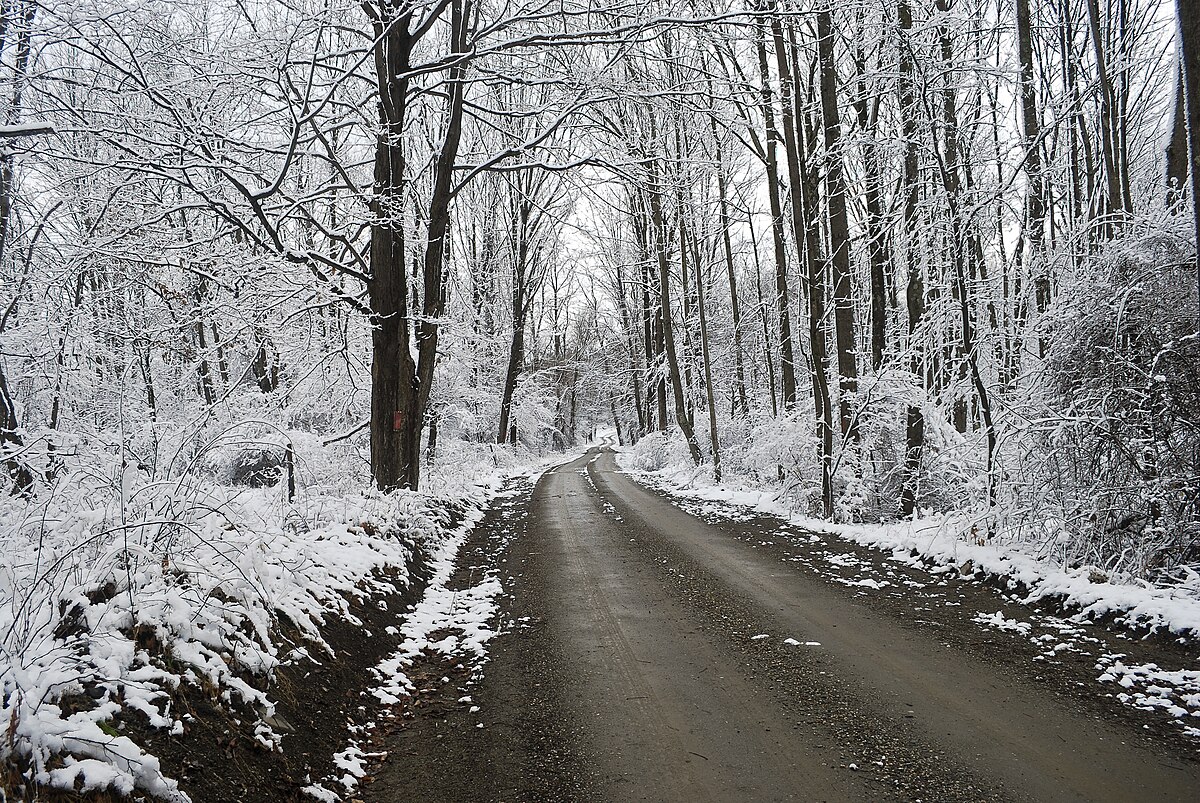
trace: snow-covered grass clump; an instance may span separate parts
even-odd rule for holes
[[[408,583],[405,571],[416,551],[430,552],[448,537],[453,510],[479,504],[515,458],[508,452],[446,444],[446,453],[428,474],[429,492],[372,493],[354,449],[349,446],[324,447],[312,436],[256,433],[256,450],[290,450],[296,489],[290,501],[285,465],[266,487],[230,486],[230,465],[249,438],[246,427],[217,436],[181,470],[165,468],[172,461],[142,460],[120,448],[93,448],[63,465],[53,481],[31,498],[0,496],[0,761],[14,786],[144,792],[170,801],[187,799],[135,736],[147,728],[175,737],[184,734],[188,717],[176,708],[174,692],[184,683],[204,690],[219,704],[259,723],[255,732],[265,748],[276,749],[280,738],[264,721],[274,712],[270,688],[277,667],[294,651],[324,648],[320,630],[329,619],[351,617],[348,600]]]

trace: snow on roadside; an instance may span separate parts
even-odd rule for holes
[[[211,690],[220,704],[253,723],[256,737],[266,750],[279,750],[282,738],[268,724],[275,708],[271,688],[277,667],[306,653],[327,651],[321,627],[336,619],[354,620],[349,603],[409,584],[406,568],[415,554],[445,551],[455,510],[478,510],[514,468],[528,463],[502,450],[471,450],[470,444],[450,457],[430,491],[383,494],[358,490],[368,483],[352,467],[358,457],[305,443],[296,433],[298,463],[313,466],[294,503],[287,503],[282,488],[231,487],[205,471],[188,471],[170,481],[148,479],[142,467],[125,466],[105,453],[91,453],[77,471],[64,473],[48,493],[30,502],[19,498],[0,499],[0,765],[16,785],[148,794],[167,801],[189,800],[137,734],[148,727],[166,738],[187,738],[190,716],[177,709],[175,691],[186,684]],[[343,765],[352,773],[356,756],[345,754]]]
[[[498,475],[486,498],[472,506],[461,523],[428,558],[432,574],[422,598],[404,617],[398,633],[404,638],[395,651],[377,664],[373,671],[379,682],[370,692],[382,706],[397,705],[417,691],[407,672],[422,655],[433,654],[461,659],[477,677],[486,661],[488,643],[499,634],[495,624],[498,609],[497,600],[503,592],[497,566],[489,567],[480,581],[466,588],[448,589],[458,565],[459,553],[474,528],[493,505],[528,492],[547,469],[574,459],[579,455],[559,456],[541,460],[537,465],[509,471],[506,475]],[[335,757],[335,764],[344,770],[337,776],[303,790],[317,800],[336,801],[351,796],[366,773],[365,762],[353,764],[342,757],[372,757],[363,751],[367,731],[374,725],[355,727],[348,746]],[[504,478],[515,483],[507,490],[497,490]],[[472,702],[468,695],[459,699],[463,703]]]
[[[1103,614],[1140,628],[1167,630],[1194,638],[1200,635],[1200,600],[1186,588],[1157,588],[1145,583],[1127,585],[1099,579],[1095,568],[1067,569],[1036,557],[1025,544],[981,544],[967,519],[947,517],[886,525],[838,525],[792,514],[772,493],[699,484],[689,472],[639,472],[623,454],[618,463],[623,471],[643,483],[675,497],[681,508],[705,520],[746,521],[759,516],[780,518],[780,533],[809,549],[810,556],[791,555],[785,560],[798,561],[833,583],[879,591],[896,583],[921,589],[930,585],[900,577],[885,566],[892,561],[929,573],[933,577],[979,570],[1007,579],[1013,593],[1005,595],[1012,602],[1032,603],[1051,597],[1075,612],[1066,619],[1029,608],[1017,619],[1001,611],[976,613],[971,619],[976,625],[1027,640],[1038,650],[1032,660],[1054,666],[1066,652],[1095,657],[1096,676],[1105,695],[1133,708],[1161,714],[1190,738],[1200,739],[1200,670],[1191,667],[1167,670],[1153,663],[1138,663],[1106,646],[1085,624]],[[875,569],[850,552],[838,538],[877,548],[891,559]],[[885,573],[893,582],[861,576]],[[936,604],[956,607],[958,602],[941,599]]]
[[[319,630],[328,618],[349,616],[348,598],[367,595],[384,586],[374,575],[386,567],[404,567],[422,539],[434,538],[446,518],[446,509],[415,494],[309,499],[309,507],[280,516],[276,492],[198,486],[144,489],[144,507],[133,515],[126,504],[124,525],[108,503],[68,490],[33,513],[6,507],[0,514],[0,611],[3,744],[0,759],[40,786],[143,792],[169,800],[187,800],[175,781],[165,778],[158,761],[123,732],[138,714],[153,728],[182,736],[187,726],[171,694],[182,684],[212,687],[223,704],[258,718],[257,736],[270,750],[280,739],[263,721],[275,711],[267,689],[286,648],[278,629],[285,616],[306,641],[324,647]]]
[[[796,529],[835,535],[857,543],[890,552],[901,562],[926,561],[952,568],[969,563],[973,569],[1005,578],[1013,587],[1022,586],[1026,589],[1023,601],[1026,605],[1053,598],[1089,617],[1111,616],[1130,625],[1155,630],[1163,629],[1182,635],[1200,636],[1200,588],[1178,587],[1161,588],[1141,581],[1126,583],[1112,582],[1092,567],[1068,568],[1040,559],[1026,543],[985,543],[977,536],[976,523],[966,516],[946,515],[874,525],[862,524],[844,525],[795,514],[774,492],[707,484],[685,474],[641,471],[634,468],[626,453],[618,453],[618,464],[625,473],[675,496],[698,502],[732,506],[744,517],[752,513],[779,517]]]

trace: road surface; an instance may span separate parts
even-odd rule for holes
[[[389,756],[361,794],[368,801],[777,801],[971,800],[1200,801],[1200,767],[1195,746],[1129,714],[1096,685],[1089,655],[1048,668],[1031,659],[1025,640],[1001,638],[964,618],[974,609],[993,609],[993,589],[916,581],[917,569],[887,568],[895,592],[875,595],[859,581],[830,582],[771,521],[704,521],[617,471],[611,451],[595,451],[545,474],[535,487],[483,521],[459,564],[466,583],[486,571],[498,571],[510,596],[502,602],[505,634],[496,639],[481,682],[453,676],[410,711],[385,744]],[[820,545],[842,563],[884,559],[858,547]]]

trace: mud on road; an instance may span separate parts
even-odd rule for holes
[[[1200,800],[1196,744],[1160,718],[1125,707],[1096,682],[1095,653],[1116,650],[1165,665],[1196,665],[1194,650],[1095,628],[1078,638],[1089,647],[1042,655],[1024,632],[981,628],[980,617],[1023,614],[1011,599],[988,585],[890,561],[883,554],[836,539],[790,530],[777,521],[694,509],[703,519],[615,471],[612,453],[593,452],[553,471],[478,525],[459,562],[466,583],[485,566],[499,567],[505,589],[500,626],[482,681],[472,685],[450,667],[424,667],[431,685],[380,746],[390,754],[361,794],[369,801],[764,800],[1102,800]],[[865,568],[888,580],[861,581]],[[859,574],[838,573],[856,564]]]

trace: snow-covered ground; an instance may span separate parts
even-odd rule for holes
[[[287,502],[283,482],[273,488],[232,487],[216,471],[185,471],[171,481],[149,481],[140,467],[95,456],[84,469],[63,474],[52,490],[36,500],[0,499],[0,722],[4,722],[0,759],[35,786],[148,793],[168,801],[188,798],[125,726],[135,716],[143,716],[152,728],[183,737],[190,716],[173,708],[173,690],[186,683],[211,689],[222,705],[257,719],[254,733],[265,749],[275,749],[283,738],[268,723],[274,710],[271,683],[276,667],[308,649],[323,651],[322,626],[333,618],[350,618],[349,601],[408,584],[407,568],[415,552],[433,556],[439,579],[453,567],[453,554],[482,509],[507,478],[542,460],[501,448],[452,444],[420,494],[362,492],[353,452],[300,441],[295,445],[301,480],[294,502]],[[481,588],[478,613],[486,614],[488,589]],[[423,616],[414,616],[409,627],[430,625]],[[283,621],[299,632],[283,637]]]

